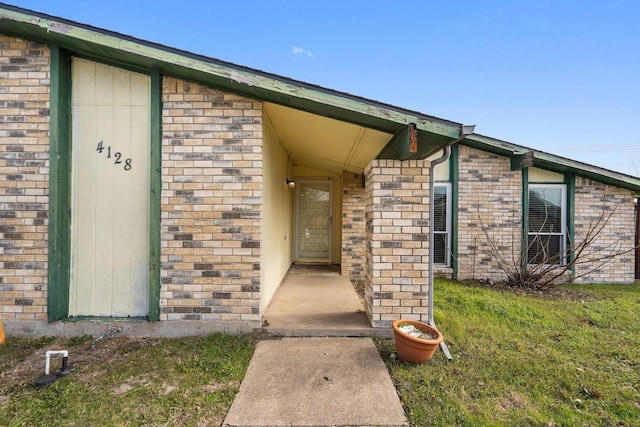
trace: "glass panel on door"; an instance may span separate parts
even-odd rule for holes
[[[301,181],[297,187],[297,204],[298,208],[297,225],[297,260],[313,262],[331,262],[332,226],[332,181]]]

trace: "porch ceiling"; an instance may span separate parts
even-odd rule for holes
[[[267,117],[272,123],[278,136],[285,147],[294,165],[305,166],[339,176],[343,170],[355,173],[362,173],[367,164],[376,157],[394,135],[361,126],[298,110],[270,103],[265,103],[264,107]]]

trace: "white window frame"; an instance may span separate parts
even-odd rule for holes
[[[527,198],[528,197],[527,209],[528,207],[527,218],[530,214],[530,207],[531,209],[530,198],[531,190],[534,189],[557,188],[561,189],[561,231],[556,233],[549,232],[537,233],[529,229],[529,224],[526,224],[527,230],[527,246],[525,249],[527,253],[527,261],[529,264],[529,258],[528,251],[530,243],[530,236],[560,236],[560,253],[562,257],[560,266],[566,264],[566,251],[567,229],[566,219],[567,217],[567,191],[566,184],[528,184]]]
[[[446,234],[445,263],[440,263],[434,261],[434,266],[441,267],[450,267],[451,263],[451,251],[452,229],[452,184],[449,182],[436,182],[434,185],[434,192],[437,187],[446,188],[446,210],[445,231],[439,231],[433,230],[434,238],[434,242],[436,234]],[[435,213],[435,206],[434,211]]]

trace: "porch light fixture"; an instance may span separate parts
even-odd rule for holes
[[[290,189],[294,189],[296,184],[295,181],[287,179],[286,181],[287,185]]]

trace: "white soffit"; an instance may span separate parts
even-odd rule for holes
[[[286,148],[291,159],[295,165],[304,166],[338,175],[344,170],[356,173],[362,173],[367,164],[374,159],[391,138],[390,134],[294,109],[270,103],[265,103],[264,108],[275,129],[277,134]]]

